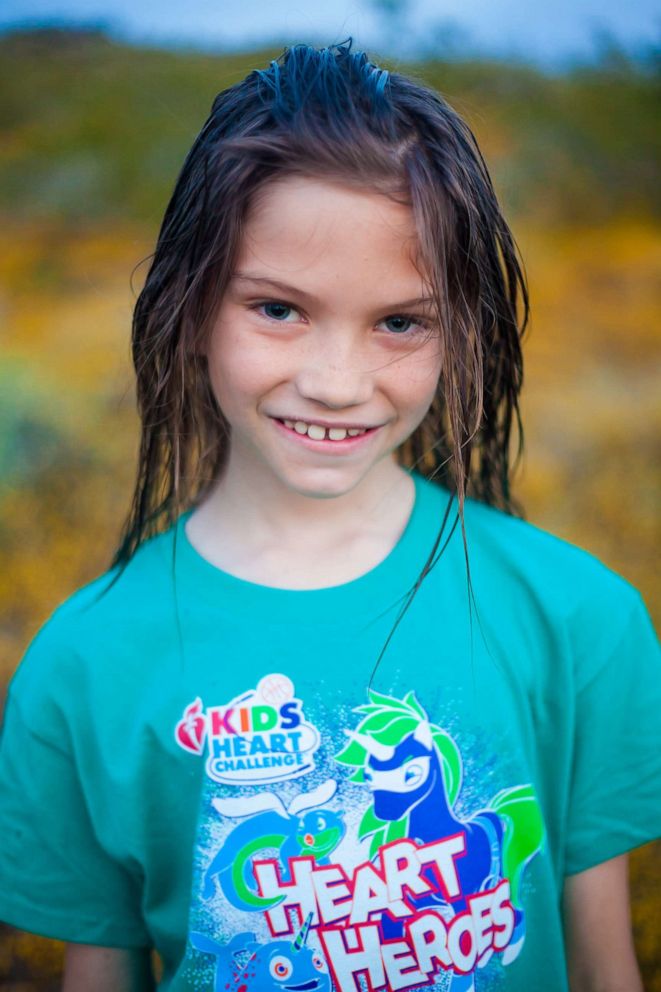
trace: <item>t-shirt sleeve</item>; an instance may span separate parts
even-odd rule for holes
[[[43,629],[28,649],[7,696],[0,749],[0,919],[20,929],[67,941],[119,947],[147,947],[151,944],[140,910],[140,892],[135,876],[107,855],[96,837],[74,758],[68,747],[66,734],[49,713],[47,688],[34,692],[48,670],[43,664],[44,654],[54,647],[48,629]]]
[[[574,757],[566,839],[565,874],[580,872],[661,836],[661,650],[649,614],[638,592],[627,584],[626,594],[609,616],[602,616],[601,628],[589,632],[591,644],[577,667]]]

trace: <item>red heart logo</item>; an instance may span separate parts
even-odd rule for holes
[[[202,701],[199,697],[186,708],[182,719],[178,722],[175,733],[176,739],[180,746],[186,750],[196,754],[202,754],[206,728],[206,721],[203,711]]]

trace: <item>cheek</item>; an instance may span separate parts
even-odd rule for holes
[[[421,420],[431,404],[437,391],[441,368],[439,353],[437,346],[427,346],[418,353],[408,356],[406,360],[393,366],[393,374],[391,378],[391,388],[400,408],[409,412],[412,417]]]
[[[228,328],[216,327],[208,351],[209,375],[214,394],[223,412],[227,414],[248,402],[257,400],[272,387],[278,376],[276,357],[266,343],[252,340]]]

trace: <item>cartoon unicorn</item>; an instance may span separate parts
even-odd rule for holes
[[[312,791],[297,795],[286,809],[278,795],[268,792],[238,799],[217,797],[211,803],[222,816],[243,819],[229,835],[205,872],[203,883],[203,897],[208,900],[214,896],[216,879],[228,901],[237,908],[250,911],[265,910],[277,904],[282,898],[265,898],[259,895],[252,869],[252,858],[261,851],[274,847],[278,850],[283,882],[289,880],[289,858],[312,855],[318,864],[327,864],[329,857],[344,836],[345,828],[341,815],[324,807],[337,791],[337,781],[329,779]]]
[[[332,988],[326,964],[321,953],[306,946],[311,917],[310,913],[293,941],[280,940],[265,944],[258,943],[255,934],[248,932],[237,934],[224,946],[201,933],[193,932],[189,935],[191,943],[197,950],[213,955],[217,958],[214,985],[214,992],[285,992],[292,990],[311,992],[331,992]]]
[[[500,791],[487,806],[467,819],[458,818],[452,807],[461,786],[462,770],[461,756],[452,738],[441,729],[429,723],[427,715],[411,691],[402,701],[370,690],[369,703],[354,710],[366,714],[356,730],[344,731],[352,740],[336,758],[337,762],[357,768],[350,780],[368,785],[373,800],[359,827],[360,840],[371,835],[370,856],[375,858],[381,846],[404,836],[422,844],[461,834],[465,852],[454,862],[462,896],[449,902],[436,890],[416,899],[416,910],[435,909],[446,921],[467,908],[466,896],[493,888],[502,878],[509,878],[515,926],[509,943],[502,953],[502,964],[509,964],[520,953],[525,937],[524,911],[519,898],[522,871],[541,846],[544,830],[540,810],[531,785],[522,785]],[[401,936],[403,923],[384,914],[380,921],[384,939]],[[474,988],[473,975],[452,974],[451,992],[468,992]],[[477,962],[483,968],[493,952],[492,947]]]

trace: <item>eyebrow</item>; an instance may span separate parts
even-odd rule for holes
[[[230,278],[234,281],[260,283],[268,285],[287,295],[296,295],[311,302],[318,302],[314,296],[298,288],[274,279],[254,273],[236,271]],[[417,297],[408,300],[384,305],[382,310],[394,310],[422,305],[429,305],[434,303],[433,297]]]

